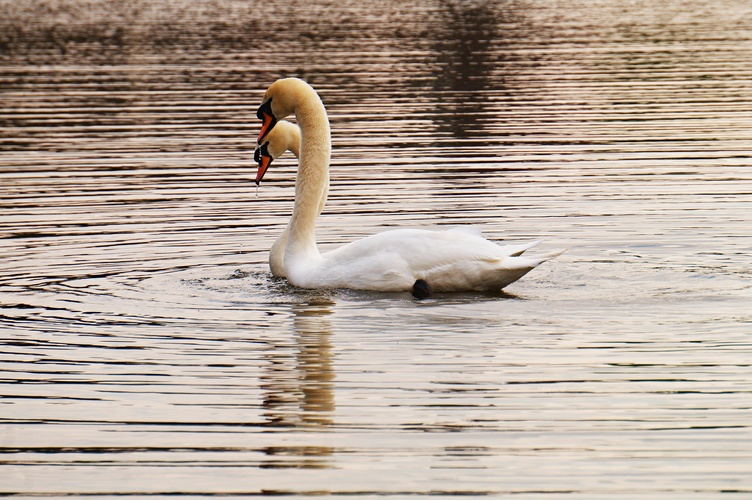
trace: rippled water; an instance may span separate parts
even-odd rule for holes
[[[364,497],[514,494],[518,498],[706,498],[752,496],[752,210],[752,7],[742,0],[528,1],[243,2],[2,0],[0,6],[0,296],[2,327],[0,430],[0,494],[127,496],[335,495]],[[494,239],[516,242],[544,238],[543,250],[570,249],[499,294],[445,295],[417,302],[408,295],[296,290],[267,273],[267,253],[291,212],[295,160],[277,160],[256,197],[252,153],[259,124],[254,115],[266,86],[281,76],[302,76],[318,89],[330,113],[334,143],[331,194],[317,236],[325,249],[386,228],[472,224]]]

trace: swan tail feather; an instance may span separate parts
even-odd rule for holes
[[[530,269],[536,267],[545,261],[550,260],[564,253],[567,250],[558,250],[535,256],[517,257],[521,260],[520,264],[527,266],[530,266]]]
[[[502,246],[503,251],[504,249],[505,254],[511,257],[517,257],[521,255],[528,250],[538,246],[543,240],[535,240],[528,243],[513,245],[506,245]]]
[[[559,251],[555,251],[536,256],[513,256],[506,259],[504,269],[500,269],[495,278],[491,280],[494,289],[498,290],[502,289],[518,280],[542,263],[555,257],[561,254],[564,250]]]

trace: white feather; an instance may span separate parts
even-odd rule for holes
[[[264,102],[272,99],[271,108],[278,120],[289,114],[295,114],[301,128],[281,120],[263,139],[274,158],[289,149],[295,152],[301,147],[293,215],[288,226],[272,247],[270,263],[273,274],[286,277],[293,285],[306,288],[342,288],[383,291],[410,291],[418,279],[425,280],[433,291],[443,292],[481,290],[499,290],[519,279],[542,262],[559,254],[552,253],[533,258],[521,256],[524,252],[538,245],[539,241],[515,245],[499,245],[484,238],[478,228],[467,226],[452,227],[445,230],[397,229],[373,235],[322,254],[318,251],[314,235],[315,221],[323,208],[328,190],[328,168],[331,148],[328,117],[318,95],[307,83],[297,79],[283,79],[274,83],[266,92]]]

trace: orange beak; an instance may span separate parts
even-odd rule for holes
[[[271,165],[272,159],[270,156],[261,156],[260,158],[259,165],[256,177],[255,182],[258,187],[269,166]]]
[[[259,185],[268,168],[273,160],[271,156],[268,151],[269,142],[268,141],[262,145],[258,145],[254,153],[254,159],[259,165],[255,182],[257,186]]]
[[[260,144],[262,140],[274,127],[277,121],[271,109],[272,98],[270,98],[257,109],[257,116],[262,122],[262,126],[257,141]]]

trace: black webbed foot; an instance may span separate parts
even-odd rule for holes
[[[415,298],[420,299],[424,299],[428,297],[433,293],[429,285],[426,281],[422,279],[415,280],[412,290],[412,294]]]

